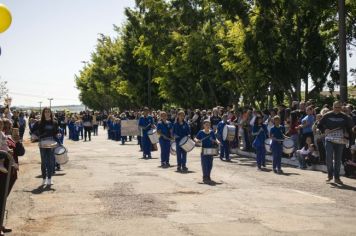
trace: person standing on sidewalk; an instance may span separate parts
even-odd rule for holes
[[[333,105],[333,110],[327,113],[323,116],[319,122],[318,127],[321,132],[326,135],[325,140],[326,162],[327,166],[328,174],[327,182],[329,182],[334,178],[335,183],[339,184],[343,184],[340,178],[341,158],[342,160],[343,149],[345,148],[346,140],[345,137],[351,137],[352,133],[353,122],[351,118],[347,114],[341,112],[342,106],[341,102],[337,101]],[[345,140],[343,144],[342,140]]]

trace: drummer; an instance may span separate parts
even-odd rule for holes
[[[143,159],[148,159],[152,158],[151,155],[151,144],[150,140],[148,136],[148,131],[153,128],[155,128],[153,119],[149,114],[149,110],[146,106],[143,110],[143,115],[140,117],[139,122],[139,127],[142,131],[142,136],[141,140],[143,148]]]
[[[228,115],[226,114],[225,113],[222,117],[222,121],[219,122],[217,128],[217,135],[218,139],[220,142],[220,159],[223,160],[225,159],[227,161],[231,161],[230,156],[230,148],[229,141],[223,139],[223,131],[225,126],[228,125],[229,125],[228,119]]]
[[[213,165],[213,156],[211,155],[204,155],[203,150],[206,148],[213,148],[220,142],[216,139],[214,131],[210,129],[211,124],[209,120],[204,120],[203,125],[204,129],[199,131],[195,138],[196,143],[197,142],[201,142],[202,144],[201,162],[203,175],[203,182],[207,184],[211,184],[212,182],[211,178],[210,176]],[[226,118],[227,120],[227,115]]]
[[[253,130],[252,134],[256,137],[255,138],[253,142],[253,146],[256,150],[256,158],[258,170],[262,170],[262,166],[266,168],[265,160],[265,156],[266,152],[264,144],[266,137],[268,137],[268,132],[267,127],[263,122],[263,118],[261,115],[257,115],[254,123]]]
[[[50,138],[54,140],[57,138],[58,132],[58,123],[53,118],[52,111],[48,108],[44,108],[42,112],[41,119],[36,125],[35,131],[40,139],[40,141],[45,139]],[[55,161],[54,148],[44,148],[40,147],[41,161],[41,167],[43,182],[41,184],[49,186],[53,184],[51,178],[54,171],[54,165]]]
[[[157,132],[160,136],[159,141],[161,149],[161,166],[162,168],[166,168],[170,167],[169,158],[170,160],[170,148],[172,137],[172,130],[173,126],[171,122],[167,120],[167,114],[165,111],[161,111],[160,114],[160,120],[158,123],[157,128]]]
[[[179,172],[183,171],[185,172],[189,170],[186,166],[187,158],[187,152],[182,148],[181,148],[179,144],[182,139],[190,134],[190,128],[187,122],[184,120],[185,116],[185,112],[181,109],[178,113],[178,117],[176,122],[174,124],[173,129],[173,133],[176,143],[177,166],[177,171]]]
[[[281,164],[283,147],[283,142],[286,137],[284,134],[285,130],[283,126],[280,125],[281,121],[279,116],[274,116],[273,120],[275,125],[271,128],[270,133],[270,137],[272,140],[271,146],[273,159],[272,164],[273,162],[273,169],[274,173],[282,174]]]

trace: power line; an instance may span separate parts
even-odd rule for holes
[[[47,99],[48,97],[49,96],[44,96],[31,94],[23,93],[9,92],[9,95],[16,95],[35,98],[40,98]],[[59,100],[77,101],[78,101],[77,99],[65,98],[57,97],[53,97],[54,99]]]

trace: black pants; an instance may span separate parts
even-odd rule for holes
[[[90,142],[91,140],[91,133],[92,127],[84,127],[84,138],[86,141],[88,136],[89,140]]]
[[[68,135],[67,134],[67,125],[66,124],[62,124],[59,126],[63,129],[64,133],[64,136]]]

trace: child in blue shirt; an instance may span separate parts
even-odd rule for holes
[[[161,111],[160,115],[161,119],[158,123],[157,127],[157,131],[160,136],[159,140],[161,151],[161,167],[164,168],[170,167],[169,159],[170,157],[170,148],[172,136],[172,128],[173,126],[171,122],[167,120],[167,113],[163,111]]]
[[[203,125],[204,129],[199,131],[196,136],[195,139],[196,142],[201,142],[202,144],[202,150],[205,148],[215,148],[217,143],[218,145],[220,141],[217,141],[214,131],[210,129],[211,124],[209,120],[204,120]],[[210,176],[213,165],[213,156],[211,155],[204,155],[202,151],[201,156],[201,161],[203,176],[203,182],[207,184],[213,183]]]
[[[273,164],[273,170],[274,172],[279,174],[283,173],[281,168],[281,164],[283,148],[283,142],[285,137],[284,133],[285,131],[284,127],[280,125],[281,120],[279,116],[276,116],[273,118],[274,122],[274,126],[271,128],[270,133],[270,138],[272,139],[271,150],[272,148]]]
[[[266,152],[264,144],[265,140],[268,136],[268,132],[267,127],[263,122],[263,117],[261,116],[257,116],[253,127],[252,134],[255,138],[253,142],[253,147],[255,148],[256,152],[256,158],[258,170],[262,170],[262,166],[266,168],[265,161],[265,156]]]

